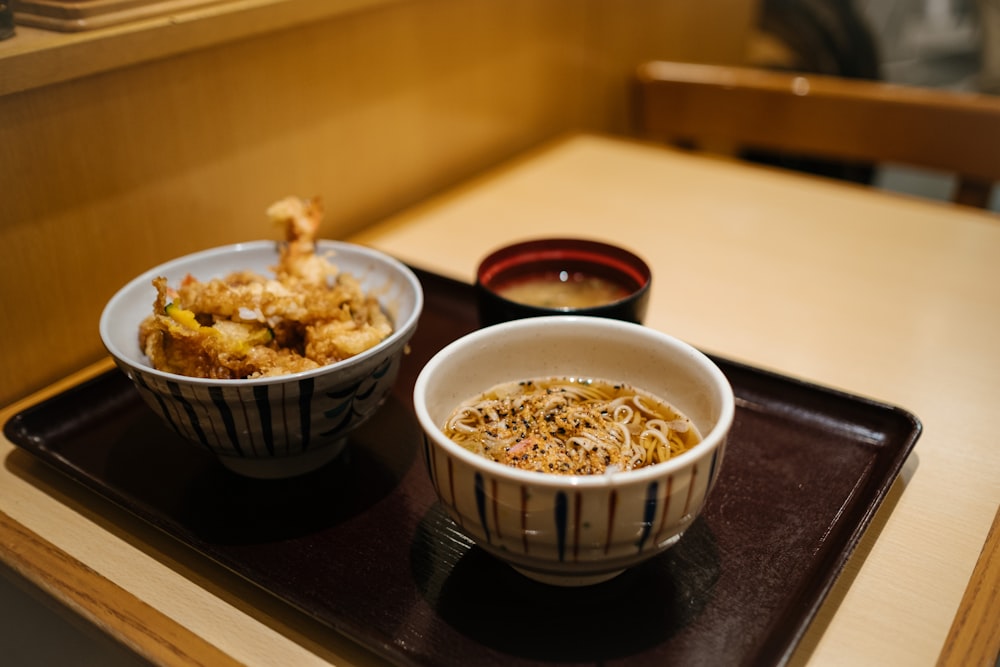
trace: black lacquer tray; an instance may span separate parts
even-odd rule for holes
[[[470,544],[439,508],[417,450],[420,437],[409,396],[419,368],[444,344],[477,327],[473,287],[419,271],[425,291],[425,310],[392,399],[356,434],[341,457],[316,473],[285,481],[250,480],[232,474],[202,450],[179,440],[160,423],[117,369],[23,410],[4,425],[7,438],[93,490],[316,619],[396,663],[418,665],[686,665],[757,665],[786,663],[920,435],[920,422],[905,410],[717,358],[735,388],[738,409],[721,475],[705,510],[675,548],[607,583],[582,589],[552,588],[527,580]]]

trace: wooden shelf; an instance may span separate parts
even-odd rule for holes
[[[71,80],[114,69],[196,50],[202,48],[379,6],[397,3],[406,0],[222,0],[180,11],[81,32],[60,32],[19,25],[13,38],[0,42],[0,96]]]

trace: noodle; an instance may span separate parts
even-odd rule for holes
[[[585,475],[632,469],[662,462],[691,448],[702,439],[688,418],[664,401],[629,386],[596,379],[544,378],[503,384],[459,405],[445,423],[444,430],[448,437],[468,450],[496,461],[522,469],[548,473]]]

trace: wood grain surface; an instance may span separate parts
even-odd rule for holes
[[[220,667],[240,664],[217,648],[103,577],[86,565],[37,535],[0,510],[0,558],[22,576],[142,656],[158,665]]]
[[[947,638],[938,663],[940,667],[962,666],[967,667],[993,667],[1000,661],[1000,510],[998,510],[986,541]]]
[[[626,128],[626,80],[638,60],[658,54],[688,59],[731,61],[740,58],[753,4],[750,0],[727,0],[705,5],[678,0],[603,2],[511,0],[238,0],[183,14],[69,36],[27,29],[0,44],[0,182],[3,188],[3,214],[0,218],[0,305],[32,326],[14,328],[0,354],[0,406],[39,389],[103,356],[96,324],[105,301],[132,277],[170,258],[217,245],[281,236],[266,219],[265,208],[287,195],[322,196],[327,212],[321,234],[337,240],[565,131],[581,128],[610,131]]]
[[[996,616],[988,592],[996,590],[996,528],[983,548],[997,513],[1000,460],[993,424],[1000,372],[995,340],[1000,321],[996,298],[1000,277],[1000,226],[995,215],[958,206],[931,203],[601,136],[584,135],[546,146],[348,237],[454,279],[470,281],[480,257],[502,244],[536,235],[577,235],[611,241],[636,251],[652,263],[654,278],[647,324],[726,357],[897,404],[917,414],[926,428],[899,480],[898,497],[874,521],[790,662],[791,667],[875,664],[934,665],[938,660],[989,659]],[[345,664],[353,655],[324,635],[313,640],[301,618],[281,618],[281,611],[244,585],[173,545],[159,544],[155,531],[114,516],[53,476],[40,481],[25,465],[27,457],[6,440],[0,441],[0,509],[30,533],[5,542],[4,559],[17,558],[18,543],[39,537],[235,659],[262,664]],[[58,381],[30,400],[39,400],[81,377]],[[32,231],[16,225],[5,228],[17,240]],[[63,287],[75,273],[65,273],[55,284]],[[372,664],[370,657],[354,656],[357,664]],[[48,335],[49,325],[40,327],[36,337]]]

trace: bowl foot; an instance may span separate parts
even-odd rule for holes
[[[266,458],[246,458],[231,456],[218,456],[219,460],[226,468],[242,476],[260,479],[280,479],[292,477],[312,472],[330,462],[340,454],[346,443],[346,437],[335,442],[325,445],[319,449],[311,450],[293,456]]]

